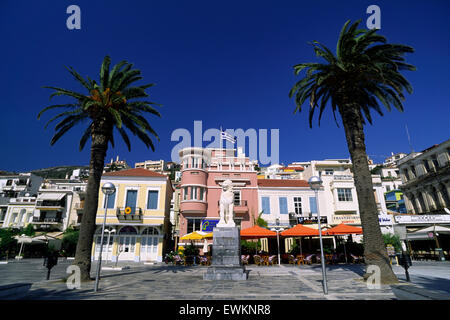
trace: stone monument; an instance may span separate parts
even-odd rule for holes
[[[222,184],[222,193],[220,199],[220,221],[213,230],[212,261],[211,265],[203,276],[204,280],[247,280],[247,273],[241,262],[240,241],[240,233],[234,222],[234,198],[233,185],[231,180],[225,180]]]

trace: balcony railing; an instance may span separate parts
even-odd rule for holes
[[[234,202],[234,206],[239,207],[245,207],[249,206],[246,204],[248,204],[247,200],[235,200]],[[218,204],[220,207],[220,201],[219,199]]]
[[[36,217],[34,218],[33,219],[33,223],[53,224],[63,223],[61,218],[44,218]]]
[[[334,180],[353,180],[353,176],[351,175],[335,175],[333,176]]]
[[[117,208],[117,210],[116,214],[118,219],[121,220],[138,221],[142,221],[142,209],[139,207],[124,207],[120,208]]]

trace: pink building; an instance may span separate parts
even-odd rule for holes
[[[191,147],[182,149],[179,153],[182,166],[181,170],[180,217],[180,237],[193,231],[200,231],[204,219],[219,221],[219,201],[222,189],[220,184],[229,178],[233,183],[235,194],[235,223],[243,229],[253,226],[254,220],[258,215],[257,173],[254,168],[258,161],[251,161],[238,147],[237,154],[235,149],[216,149]],[[182,240],[179,245],[184,245]]]

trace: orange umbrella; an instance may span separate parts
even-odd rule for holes
[[[300,224],[298,224],[292,228],[289,229],[282,232],[281,233],[282,236],[290,237],[309,236],[319,236],[319,233],[318,229],[314,229],[312,228],[306,227]],[[322,231],[322,235],[326,234],[324,233],[326,232]]]
[[[362,228],[352,226],[342,223],[326,231],[327,235],[342,235],[357,234],[361,234],[363,233]],[[343,243],[344,247],[344,251],[346,263],[348,262],[347,260],[347,256],[345,242]]]
[[[241,230],[241,238],[250,239],[266,238],[275,237],[277,236],[276,232],[260,227],[256,225],[255,226]]]
[[[361,234],[363,233],[362,228],[352,226],[342,223],[326,231],[326,234],[331,235],[340,235],[357,234]]]

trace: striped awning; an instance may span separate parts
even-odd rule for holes
[[[59,201],[67,194],[65,193],[42,193],[38,196],[37,200],[46,200],[55,201]]]

